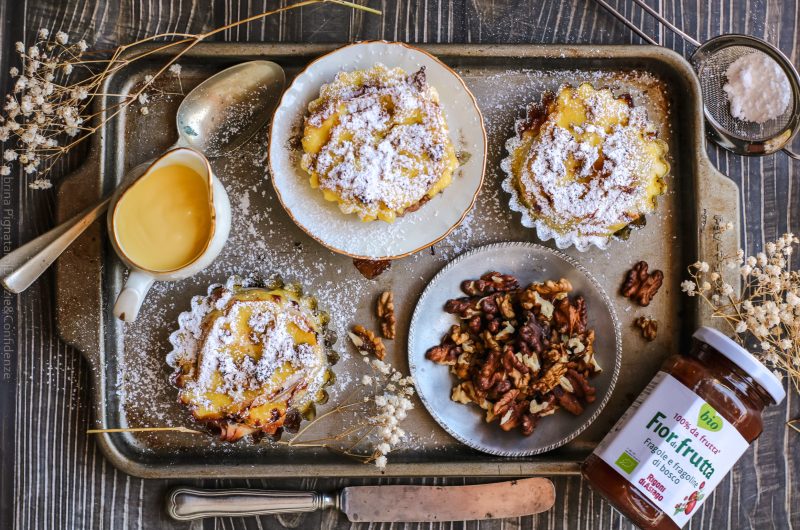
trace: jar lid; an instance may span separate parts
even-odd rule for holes
[[[704,326],[698,329],[693,335],[694,338],[707,344],[712,347],[739,367],[757,382],[772,398],[777,405],[786,397],[786,392],[779,378],[754,356],[733,340],[718,330]]]

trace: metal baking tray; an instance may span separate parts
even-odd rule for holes
[[[623,327],[623,363],[619,380],[604,413],[581,436],[560,449],[534,457],[511,459],[485,455],[461,445],[436,424],[418,401],[404,425],[413,436],[405,448],[392,454],[385,474],[400,476],[482,475],[487,476],[576,473],[579,465],[653,375],[666,355],[685,346],[693,329],[710,318],[679,290],[687,264],[712,251],[733,252],[738,246],[738,233],[730,230],[722,241],[714,240],[707,226],[717,214],[735,223],[739,218],[737,185],[714,170],[705,153],[700,87],[690,65],[680,56],[663,48],[642,46],[422,45],[461,74],[475,95],[484,115],[490,143],[485,183],[472,213],[451,235],[433,247],[394,263],[391,269],[373,281],[361,277],[347,257],[329,252],[295,226],[276,200],[266,169],[266,131],[230,158],[212,161],[216,171],[228,190],[234,210],[233,237],[214,266],[186,281],[158,284],[149,295],[136,324],[126,326],[112,318],[110,309],[126,273],[106,241],[104,223],[96,223],[57,263],[57,322],[62,338],[82,351],[91,367],[95,423],[96,427],[188,425],[188,415],[177,403],[164,359],[168,349],[168,336],[193,295],[205,293],[208,284],[224,281],[231,273],[279,273],[285,280],[299,281],[333,317],[332,325],[340,337],[352,322],[374,326],[373,305],[379,292],[392,288],[396,297],[398,337],[388,343],[390,362],[407,371],[406,344],[410,316],[425,285],[453,257],[479,245],[501,241],[536,241],[533,231],[520,226],[518,215],[507,210],[508,196],[500,189],[503,146],[527,103],[539,99],[545,89],[586,81],[632,93],[637,104],[644,104],[670,148],[669,193],[661,198],[656,214],[626,242],[612,242],[607,251],[568,252],[593,273],[613,299]],[[110,462],[127,473],[144,477],[207,477],[368,476],[382,473],[376,468],[321,449],[243,443],[223,445],[208,436],[172,433],[102,434],[97,441]],[[81,169],[61,183],[57,216],[63,220],[112,190],[126,170],[160,153],[176,139],[173,116],[181,97],[166,94],[152,98],[146,115],[134,107],[107,123],[92,140],[91,152]],[[244,60],[268,59],[283,65],[290,79],[313,58],[334,49],[337,45],[208,43],[199,45],[182,59],[181,84],[184,91],[221,68]],[[648,309],[634,306],[617,294],[626,269],[641,258],[665,272],[665,284]],[[103,93],[129,93],[162,63],[165,56],[157,53],[109,79]],[[354,384],[362,365],[351,350],[335,368],[339,385]],[[659,320],[659,337],[652,343],[645,342],[631,323],[640,314]],[[176,80],[164,80],[164,92],[179,91]],[[346,353],[349,346],[340,338],[336,349]],[[327,406],[343,395],[339,390]]]

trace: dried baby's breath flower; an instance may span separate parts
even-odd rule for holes
[[[345,0],[302,0],[291,5],[257,14],[200,34],[162,33],[120,46],[110,53],[88,52],[89,46],[84,40],[70,42],[70,36],[61,30],[53,35],[47,27],[39,30],[32,45],[17,41],[15,48],[20,64],[9,69],[10,77],[15,80],[11,92],[5,96],[0,117],[0,142],[4,142],[3,159],[10,163],[18,163],[26,176],[37,174],[30,187],[41,189],[48,173],[64,155],[130,106],[138,102],[142,115],[149,114],[148,97],[154,94],[182,94],[181,65],[176,61],[201,41],[237,26],[300,7],[320,3],[331,3],[378,14],[376,10]],[[146,56],[152,60],[154,52],[171,52],[154,74],[145,76],[144,82],[125,95],[103,93],[103,86],[109,77]],[[177,90],[168,92],[155,86],[156,79],[166,72],[177,77]],[[137,54],[129,53],[144,44],[157,42],[159,47],[147,53]],[[103,97],[103,108],[94,110],[91,103],[98,97]],[[0,175],[9,175],[12,171],[7,163],[0,170]]]
[[[703,272],[708,272],[709,270],[709,264],[706,262],[702,261],[698,261],[693,265],[698,271]]]
[[[792,270],[790,257],[793,253],[793,246],[800,242],[794,234],[788,232],[776,240],[766,243],[762,252],[747,257],[741,249],[733,256],[721,256],[719,252],[716,261],[710,264],[699,260],[688,267],[689,278],[680,284],[682,289],[688,296],[699,296],[710,308],[714,317],[727,321],[740,344],[752,346],[751,351],[763,362],[777,373],[788,376],[796,390],[800,391],[800,272]],[[723,270],[731,265],[738,269],[742,283],[741,294],[737,294],[733,285],[723,280]],[[718,217],[712,227],[715,237],[731,228]]]
[[[405,433],[399,424],[407,417],[408,412],[414,408],[413,402],[409,398],[414,394],[413,381],[410,376],[405,377],[386,362],[377,361],[390,368],[388,372],[381,371],[381,375],[388,376],[384,381],[383,393],[374,397],[374,402],[378,410],[369,420],[372,425],[376,427],[380,441],[374,448],[371,458],[377,467],[382,469],[386,467],[388,453],[399,443],[403,440]]]
[[[681,290],[690,296],[694,296],[696,293],[697,284],[693,281],[687,280],[681,283]]]
[[[291,440],[280,442],[293,446],[305,446],[324,447],[357,459],[365,463],[372,463],[381,470],[388,464],[388,455],[405,440],[406,434],[401,425],[415,405],[411,400],[415,392],[413,379],[396,369],[388,361],[365,356],[360,358],[372,369],[372,374],[365,374],[360,377],[360,389],[367,388],[370,394],[352,399],[319,416],[305,426]],[[355,424],[347,427],[338,435],[308,440],[305,436],[322,420],[335,414],[344,423],[351,422]]]
[[[46,175],[58,160],[75,145],[97,130],[102,123],[97,123],[99,114],[92,111],[90,105],[95,97],[103,95],[101,88],[108,76],[127,66],[132,60],[120,58],[119,51],[128,47],[124,46],[107,59],[83,57],[88,48],[86,41],[70,42],[67,33],[58,32],[51,38],[50,30],[43,28],[37,32],[37,39],[30,47],[19,41],[15,47],[20,64],[9,69],[9,73],[15,80],[12,90],[5,98],[3,105],[4,114],[0,119],[0,141],[4,142],[2,157],[6,162],[19,164],[25,175],[37,175],[28,185],[33,189],[46,189],[51,187]],[[149,92],[162,92],[151,87],[153,81],[128,96],[114,96],[120,101],[105,110],[113,117],[130,104],[138,100],[145,104]],[[10,166],[0,172],[5,175],[10,174]]]

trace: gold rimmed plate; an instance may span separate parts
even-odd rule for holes
[[[597,418],[610,398],[620,370],[622,343],[620,324],[611,300],[595,278],[574,259],[556,250],[536,244],[521,242],[506,242],[487,245],[462,254],[442,269],[431,281],[420,296],[410,324],[408,351],[410,371],[420,398],[428,411],[444,430],[463,443],[475,449],[498,456],[530,456],[555,449],[574,439]],[[477,278],[491,270],[516,276],[522,285],[566,278],[572,285],[575,293],[586,299],[588,326],[596,331],[595,358],[603,370],[590,380],[597,392],[597,399],[586,407],[582,415],[575,416],[564,410],[542,419],[530,436],[524,436],[517,430],[504,433],[496,423],[485,423],[483,410],[473,404],[466,405],[450,400],[451,390],[456,381],[448,366],[437,364],[425,358],[426,350],[438,344],[457,319],[443,310],[447,300],[464,296],[459,286],[463,280]]]
[[[372,41],[345,46],[313,61],[294,80],[283,96],[272,122],[270,135],[269,162],[272,181],[280,202],[297,225],[313,238],[331,250],[356,258],[379,260],[400,258],[431,246],[445,237],[460,224],[472,207],[482,184],[487,152],[487,137],[481,113],[473,96],[459,75],[431,54],[403,43]],[[308,104],[318,97],[322,85],[332,82],[338,72],[372,68],[378,62],[390,68],[399,67],[410,74],[424,66],[428,83],[438,91],[452,142],[460,156],[461,166],[456,170],[452,184],[416,211],[408,213],[391,223],[381,221],[361,222],[356,215],[342,213],[336,203],[326,201],[320,190],[311,188],[308,174],[300,166],[302,148],[299,141]]]

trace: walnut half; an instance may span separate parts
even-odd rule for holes
[[[640,328],[642,336],[649,341],[653,341],[657,337],[658,325],[657,321],[648,317],[641,316],[634,320],[634,326]]]
[[[655,270],[651,273],[648,271],[649,267],[646,261],[639,261],[633,267],[627,274],[621,290],[622,295],[629,298],[642,306],[648,306],[654,296],[662,285],[664,276],[662,270]]]
[[[378,317],[382,336],[387,339],[394,339],[396,332],[396,321],[394,308],[393,293],[390,291],[385,291],[379,296],[376,308],[376,316]]]
[[[386,355],[386,349],[380,337],[376,336],[372,331],[366,329],[360,325],[355,325],[349,333],[347,334],[355,346],[362,355],[373,355],[380,360],[384,359]]]
[[[365,277],[370,280],[374,279],[391,267],[391,260],[370,260],[353,258],[353,263],[356,269]]]

